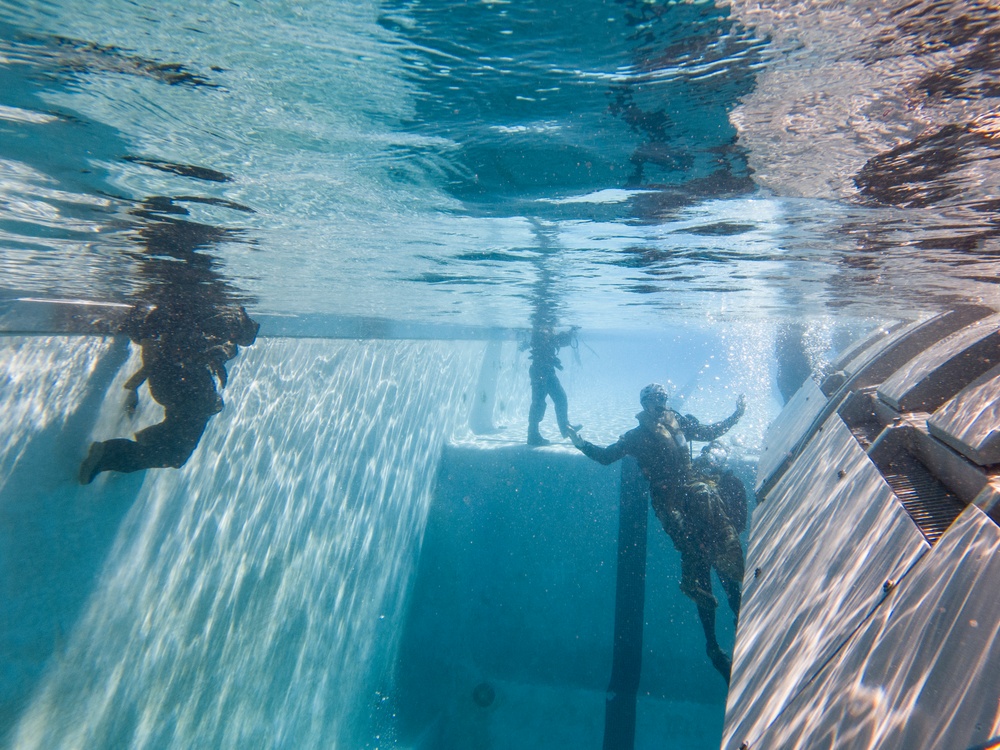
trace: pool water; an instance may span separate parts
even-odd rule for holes
[[[801,383],[870,329],[972,302],[997,306],[1000,54],[990,2],[678,2],[673,0],[321,2],[0,1],[0,562],[2,566],[0,746],[15,748],[407,748],[598,747],[601,743],[614,637],[619,471],[586,461],[559,432],[550,405],[540,428],[552,446],[527,447],[531,331],[573,330],[557,373],[582,436],[604,446],[635,425],[640,387],[665,382],[679,411],[717,422],[746,394],[748,412],[726,439],[733,463],[749,488],[766,428]],[[122,409],[123,385],[142,365],[141,339],[124,335],[130,313],[156,308],[189,317],[242,305],[261,327],[256,341],[228,359],[224,403],[181,468],[103,474],[81,486],[77,472],[91,442],[125,437],[164,418],[146,385],[132,416]],[[678,589],[679,558],[651,515],[634,747],[719,747],[726,686],[707,659],[695,609]],[[720,588],[719,637],[731,652],[734,629]]]

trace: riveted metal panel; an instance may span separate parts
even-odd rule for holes
[[[998,589],[1000,585],[1000,529],[975,506],[969,506],[932,551],[923,557],[817,679],[798,696],[765,731],[750,740],[750,749],[779,748],[902,750],[938,750],[951,747],[960,750],[976,746],[1000,734],[1000,653]],[[739,747],[730,740],[723,748]]]
[[[773,476],[781,470],[792,455],[794,449],[807,432],[827,402],[827,398],[820,390],[816,382],[809,378],[789,402],[769,428],[766,435],[758,466],[755,489],[759,491]]]
[[[880,382],[930,346],[959,330],[994,313],[991,308],[970,305],[936,315],[928,319],[904,325],[860,354],[843,369],[851,380],[851,388],[855,390],[868,387]]]
[[[984,466],[1000,463],[1000,397],[1000,365],[976,380],[937,410],[928,421],[928,428],[933,435],[979,465]]]
[[[832,370],[844,370],[850,373],[856,372],[861,363],[870,359],[878,352],[882,350],[897,338],[901,328],[909,329],[920,323],[909,323],[904,326],[898,324],[876,328],[863,339],[856,342],[848,347],[831,365]]]
[[[976,322],[936,343],[895,371],[877,390],[878,397],[898,411],[934,411],[952,395],[1000,362],[1000,315],[993,315]]]
[[[884,597],[883,584],[904,574],[929,547],[838,414],[832,414],[755,511],[747,558],[747,570],[722,747],[735,749],[744,741],[761,736],[840,648]]]

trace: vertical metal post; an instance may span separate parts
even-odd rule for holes
[[[641,672],[643,640],[648,504],[648,486],[632,456],[623,460],[621,472],[619,533],[618,539],[614,637],[612,669],[607,695],[603,750],[633,750],[635,738],[636,702]]]

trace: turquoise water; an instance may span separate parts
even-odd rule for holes
[[[669,380],[678,406],[708,421],[724,418],[741,392],[749,408],[729,443],[749,485],[764,430],[804,376],[822,370],[848,342],[878,324],[922,316],[966,301],[996,305],[999,63],[990,5],[973,3],[529,2],[174,2],[0,2],[0,416],[4,672],[0,688],[0,744],[14,748],[81,747],[582,747],[599,745],[611,642],[617,471],[591,465],[558,438],[550,407],[541,428],[557,445],[534,452],[523,446],[530,400],[526,346],[532,326],[578,327],[575,348],[561,351],[571,418],[591,441],[607,444],[633,425],[639,387]],[[101,474],[91,486],[76,482],[86,446],[158,421],[158,407],[144,389],[134,418],[121,413],[122,383],[139,367],[139,347],[113,334],[126,309],[137,306],[244,305],[261,327],[259,340],[231,361],[225,403],[184,468]],[[636,747],[717,747],[725,688],[707,660],[692,605],[677,592],[677,556],[652,518],[646,632]],[[724,604],[718,620],[726,649],[733,636]]]
[[[875,315],[993,296],[995,127],[990,49],[976,5],[949,11],[958,20],[937,32],[922,25],[920,4],[895,20],[888,8],[869,19],[873,28],[844,35],[849,9],[789,13],[707,3],[440,3],[178,4],[36,2],[3,4],[4,204],[2,246],[6,295],[62,295],[114,301],[136,290],[134,203],[153,196],[191,196],[231,203],[184,203],[191,220],[233,230],[213,248],[224,276],[256,302],[257,313],[374,316],[414,322],[525,326],[540,254],[555,256],[558,302],[567,320],[589,329],[643,329],[666,321]],[[161,164],[201,168],[183,177]]]

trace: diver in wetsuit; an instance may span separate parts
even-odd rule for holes
[[[211,417],[224,406],[217,389],[227,385],[226,363],[238,355],[239,347],[253,344],[260,326],[249,317],[242,303],[243,297],[218,271],[218,260],[205,250],[239,235],[239,231],[191,221],[187,203],[218,205],[249,212],[249,208],[210,198],[151,196],[143,200],[130,212],[136,219],[135,233],[140,245],[131,255],[136,262],[136,276],[145,282],[125,320],[116,330],[141,347],[143,365],[126,383],[125,412],[132,414],[138,402],[137,388],[146,381],[153,398],[165,408],[164,421],[137,432],[134,440],[116,439],[92,443],[79,471],[79,480],[87,485],[102,471],[133,472],[147,468],[181,467],[194,451]]]
[[[189,310],[167,306],[135,311],[126,324],[130,338],[142,348],[142,366],[124,385],[126,392],[125,411],[132,414],[138,401],[137,389],[146,381],[153,399],[164,407],[164,421],[137,432],[134,440],[114,439],[92,443],[80,470],[79,481],[87,485],[102,471],[132,472],[150,468],[181,468],[195,450],[210,418],[222,410],[224,403],[216,388],[216,380],[223,389],[228,379],[225,363],[238,355],[239,347],[253,344],[260,326],[247,315],[243,307],[214,309],[214,314],[203,319],[192,319]]]
[[[573,343],[575,335],[575,327],[557,334],[550,325],[541,325],[533,328],[530,343],[531,361],[529,372],[532,394],[532,400],[529,408],[527,444],[533,446],[545,446],[550,442],[541,436],[539,426],[546,410],[546,396],[552,399],[558,426],[563,437],[568,437],[573,427],[569,424],[567,397],[555,371],[562,370],[562,364],[558,356],[559,349],[569,346]]]
[[[709,484],[711,490],[717,492],[723,501],[726,513],[737,534],[741,534],[745,531],[748,518],[748,500],[746,488],[742,481],[728,465],[728,451],[718,440],[703,447],[700,456],[692,462],[692,480]]]
[[[589,458],[606,465],[632,455],[649,482],[652,508],[681,556],[681,591],[695,602],[705,635],[707,655],[728,684],[732,660],[720,649],[715,630],[717,601],[712,592],[711,569],[715,569],[725,589],[733,617],[738,617],[744,568],[744,556],[735,527],[716,488],[693,470],[688,441],[713,441],[731,429],[744,414],[745,398],[740,395],[735,412],[724,421],[704,426],[692,415],[682,415],[668,407],[668,394],[660,384],[651,384],[642,390],[640,400],[643,410],[637,416],[639,426],[622,435],[616,443],[606,447],[599,447],[581,438],[574,429],[569,432],[575,446]]]

